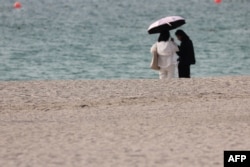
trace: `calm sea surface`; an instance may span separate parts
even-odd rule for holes
[[[196,65],[192,67],[192,76],[199,77],[233,75],[250,75],[250,0],[224,0],[222,4],[218,5],[211,0],[159,0],[155,1],[149,0],[62,0],[64,1],[42,0],[37,1],[31,0],[20,0],[23,6],[22,9],[13,9],[14,0],[0,0],[0,80],[4,81],[15,80],[35,80],[102,79],[158,78],[158,73],[149,69],[151,58],[149,50],[151,46],[156,40],[159,35],[147,35],[147,29],[150,24],[161,17],[172,15],[179,15],[186,18],[187,24],[180,28],[186,31],[194,42],[197,61]]]

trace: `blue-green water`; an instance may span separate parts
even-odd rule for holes
[[[145,0],[67,0],[60,1],[44,0],[35,1],[33,0],[20,0],[23,6],[20,10],[12,8],[14,0],[0,0],[0,80],[29,80],[84,79],[99,79],[158,78],[157,73],[149,69],[151,58],[149,51],[150,48],[157,38],[157,35],[147,35],[147,27],[154,21],[162,17],[172,15],[180,15],[187,19],[187,24],[182,27],[189,35],[193,40],[195,47],[197,62],[196,66],[192,66],[192,76],[197,77],[217,76],[230,75],[250,75],[250,0],[224,0],[222,4],[218,5],[211,0],[159,0],[155,1]]]

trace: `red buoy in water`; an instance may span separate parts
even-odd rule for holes
[[[222,1],[223,0],[214,0],[215,3],[220,4]]]
[[[13,6],[15,9],[18,9],[22,7],[22,4],[19,2],[15,2]]]

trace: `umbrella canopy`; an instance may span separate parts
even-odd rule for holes
[[[148,33],[151,34],[160,33],[164,31],[167,31],[175,29],[183,25],[184,23],[185,25],[185,19],[179,16],[168,16],[170,17],[166,17],[159,20],[150,25],[148,29]]]

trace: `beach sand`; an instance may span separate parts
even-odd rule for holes
[[[134,80],[50,81],[10,82],[0,82],[0,167],[51,167],[55,166],[66,167],[162,167],[219,167],[223,166],[223,150],[250,150],[250,76],[226,77],[164,80]]]

